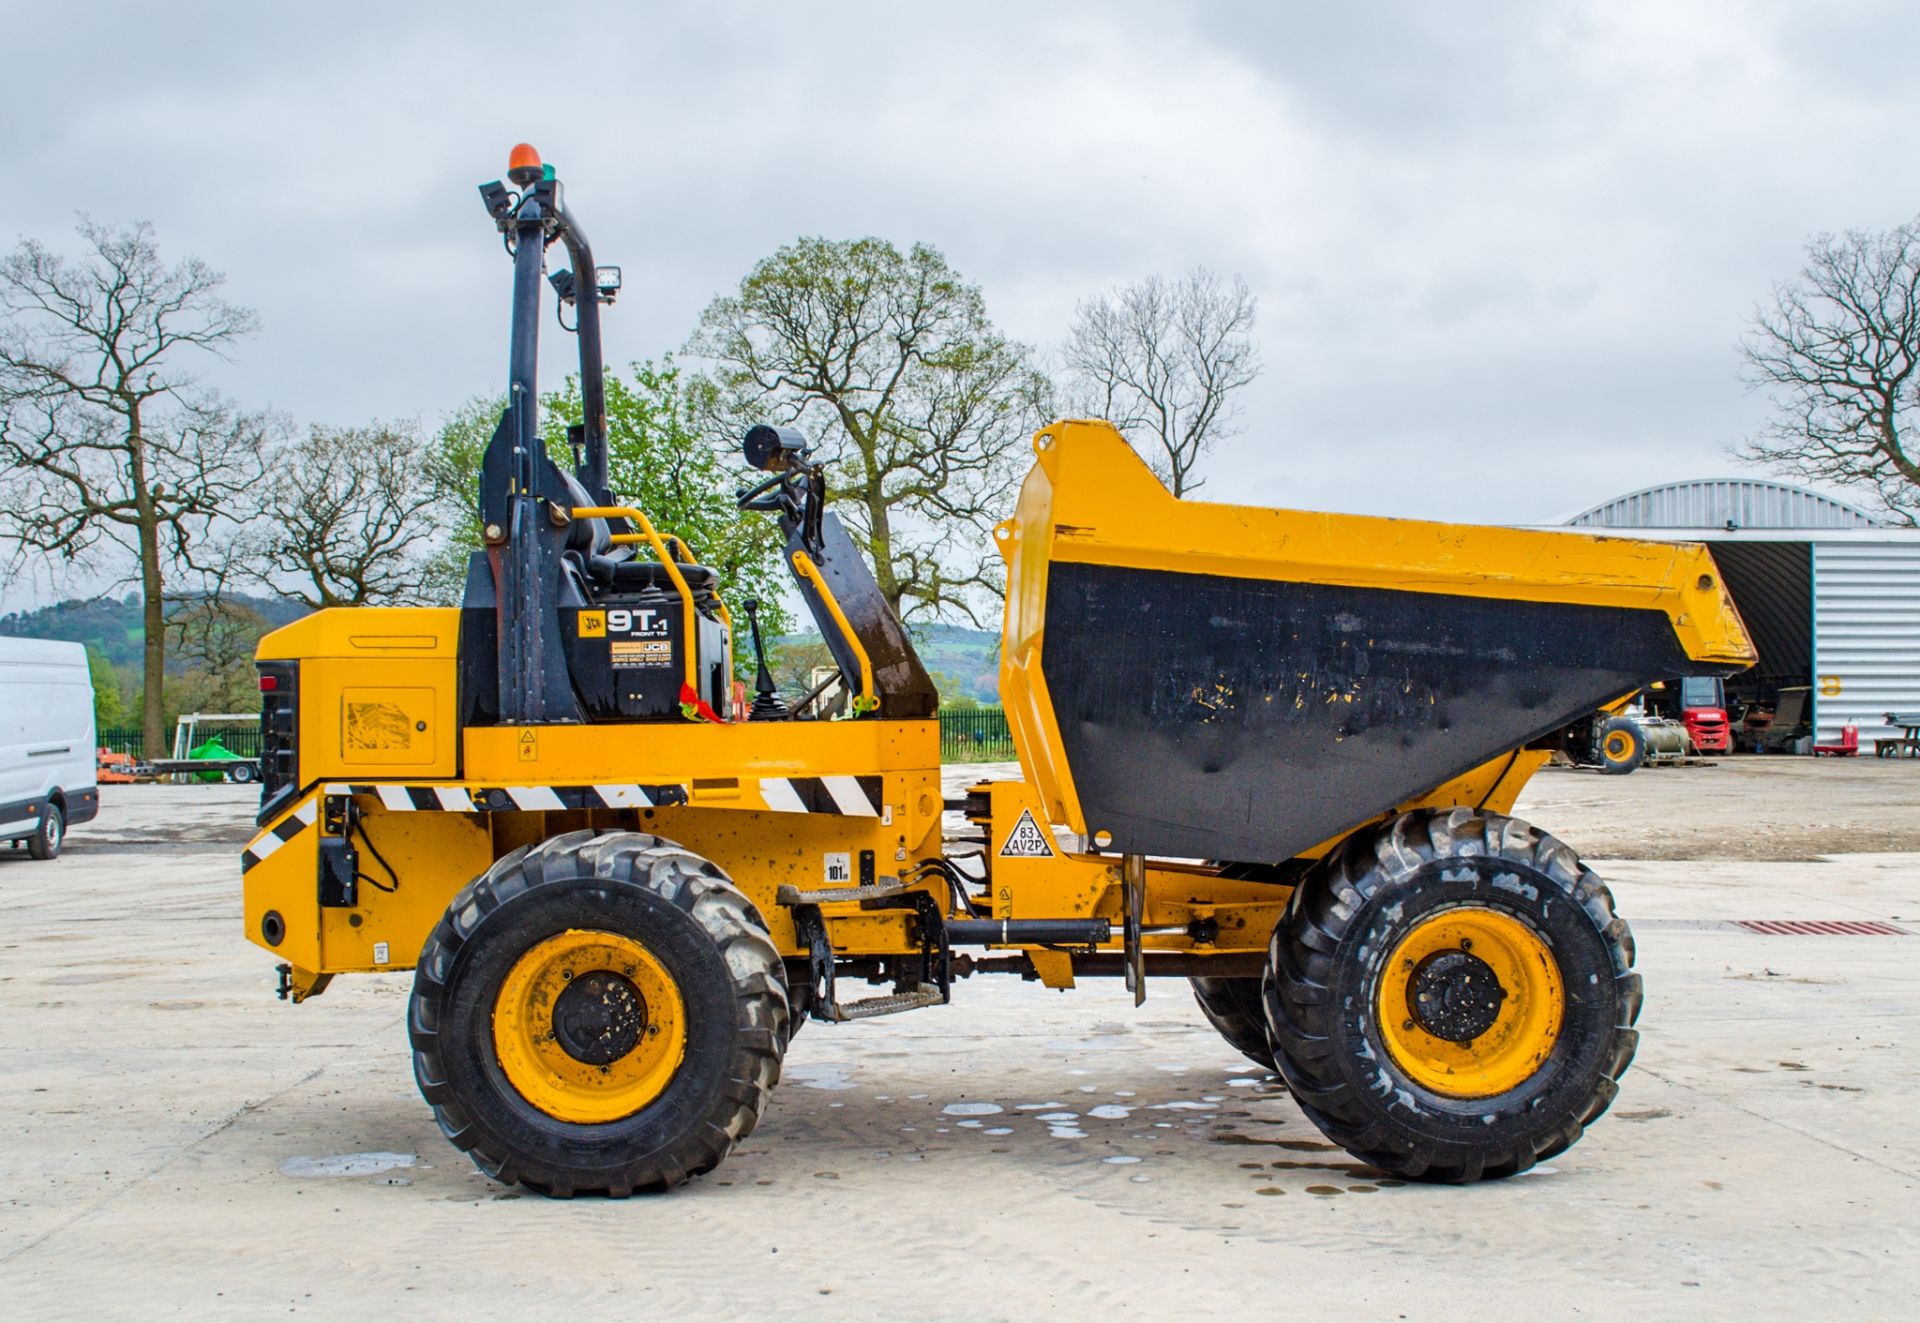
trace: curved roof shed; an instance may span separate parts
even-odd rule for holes
[[[1885,527],[1884,522],[1858,507],[1803,487],[1762,479],[1703,479],[1648,487],[1599,504],[1564,521],[1571,526],[1646,529],[1724,530],[1729,532],[1750,529],[1828,529]]]
[[[1786,684],[1811,684],[1819,740],[1837,741],[1842,724],[1857,724],[1864,740],[1891,734],[1884,721],[1885,712],[1920,712],[1920,529],[1896,526],[1857,505],[1806,488],[1761,478],[1695,480],[1651,486],[1604,501],[1564,521],[1567,526],[1596,531],[1630,531],[1637,536],[1707,542],[1761,655],[1754,673],[1767,692]]]

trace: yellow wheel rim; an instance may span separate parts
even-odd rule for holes
[[[560,1121],[588,1124],[611,1122],[639,1111],[662,1094],[684,1057],[686,1036],[685,1008],[674,980],[647,948],[622,935],[603,931],[571,930],[540,942],[521,955],[500,987],[494,1006],[493,1037],[498,1060],[509,1082],[528,1103]]]
[[[1445,1097],[1478,1098],[1504,1093],[1530,1078],[1552,1052],[1561,1028],[1565,997],[1561,977],[1550,948],[1530,927],[1508,914],[1478,906],[1445,910],[1422,920],[1402,939],[1389,958],[1378,990],[1377,1009],[1385,1045],[1394,1063],[1414,1082]]]
[[[1615,730],[1607,733],[1603,745],[1603,752],[1609,762],[1624,762],[1631,754],[1633,741],[1626,731]]]

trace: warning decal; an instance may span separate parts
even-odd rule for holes
[[[1025,810],[1006,839],[1002,848],[998,853],[1000,857],[1023,858],[1054,858],[1055,852],[1046,832],[1037,825],[1030,810]]]

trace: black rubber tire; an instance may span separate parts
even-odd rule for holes
[[[231,783],[238,784],[250,784],[257,780],[257,771],[252,764],[244,763],[237,763],[228,770],[228,778]]]
[[[809,1013],[813,998],[810,979],[811,973],[809,963],[805,958],[785,964],[784,971],[790,1011],[786,1039],[789,1043],[811,1017]]]
[[[1636,722],[1627,717],[1613,717],[1604,724],[1595,752],[1603,773],[1611,775],[1623,775],[1633,772],[1643,764],[1647,751],[1647,740],[1644,732]],[[1608,755],[1606,748],[1609,738],[1615,732],[1624,732],[1630,741],[1629,752],[1617,758]]]
[[[421,951],[408,1018],[416,1080],[446,1137],[491,1178],[558,1197],[587,1193],[623,1197],[637,1190],[666,1190],[713,1169],[756,1125],[779,1074],[790,1014],[782,964],[760,913],[715,865],[668,841],[640,833],[573,831],[508,854],[457,896]],[[615,930],[641,942],[674,979],[685,1006],[688,1037],[683,1062],[660,1096],[631,1116],[602,1124],[562,1122],[524,1101],[501,1070],[491,1032],[493,1009],[501,982],[523,952],[548,937],[576,928]]]
[[[1374,831],[1355,834],[1296,889],[1272,940],[1264,998],[1279,1071],[1307,1116],[1332,1140],[1368,1164],[1408,1179],[1460,1183],[1512,1175],[1567,1149],[1610,1104],[1638,1043],[1634,1026],[1643,1000],[1631,933],[1614,912],[1611,893],[1566,845],[1517,819],[1463,808],[1407,814]],[[1558,965],[1565,996],[1560,1034],[1545,1063],[1520,1085],[1492,1097],[1464,1099],[1431,1092],[1397,1067],[1378,1033],[1377,990],[1387,957],[1415,921],[1465,903],[1517,917],[1544,938]]]
[[[65,815],[58,803],[49,801],[34,834],[28,838],[27,844],[30,857],[36,860],[47,861],[57,858],[64,842],[65,832]]]
[[[1269,1043],[1261,990],[1262,979],[1254,977],[1220,978],[1195,976],[1190,978],[1196,1001],[1208,1021],[1232,1047],[1267,1071],[1276,1071],[1277,1067]]]

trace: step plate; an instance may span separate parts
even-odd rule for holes
[[[864,885],[803,890],[787,885],[780,886],[776,893],[776,902],[783,906],[831,904],[882,898],[900,894],[906,890],[906,884],[898,877],[884,876],[871,883]]]
[[[839,1004],[833,1010],[832,1018],[837,1022],[845,1022],[893,1014],[943,1003],[940,989],[929,984],[921,984],[916,991],[888,995]]]

